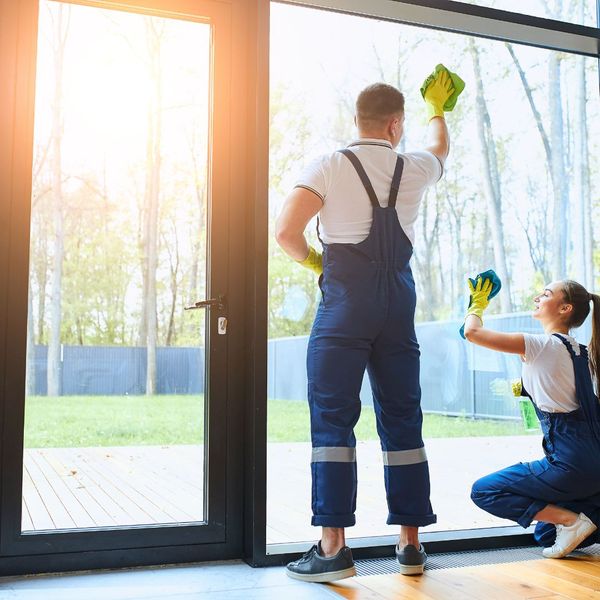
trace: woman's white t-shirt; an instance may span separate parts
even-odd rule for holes
[[[574,369],[572,360],[568,350],[562,341],[553,335],[543,334],[523,334],[525,343],[525,354],[521,357],[523,362],[522,369],[523,386],[539,409],[543,411],[552,413],[561,412],[571,412],[580,407],[576,397]],[[570,343],[577,355],[580,351],[578,342],[570,336],[562,334]]]
[[[319,157],[307,165],[294,187],[303,187],[312,191],[324,202],[319,214],[321,239],[326,243],[358,243],[366,239],[370,231],[372,220],[372,205],[355,169],[349,159],[339,151]],[[419,206],[426,188],[439,180],[442,174],[442,165],[435,155],[427,151],[403,153],[404,165],[396,206],[399,222],[410,241],[414,245],[414,225],[418,215]],[[398,155],[387,140],[362,138],[347,145],[358,157],[370,180],[381,206],[387,206],[392,178]]]

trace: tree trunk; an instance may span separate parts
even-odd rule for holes
[[[33,311],[32,290],[30,281],[28,292],[28,306],[27,329],[26,363],[26,396],[31,396],[35,394],[35,342],[35,337]]]
[[[553,199],[553,215],[556,203],[556,198],[560,196],[560,189],[557,189],[557,180],[554,173],[554,166],[555,156],[558,149],[554,147],[545,127],[542,118],[533,99],[533,93],[530,86],[524,71],[511,44],[505,44],[508,51],[512,58],[516,68],[532,112],[535,123],[544,147],[544,152],[546,156],[546,162],[552,183]],[[556,231],[554,228],[554,221],[552,221],[553,230],[551,247],[552,249],[550,260],[541,262],[533,260],[534,254],[530,236],[526,233],[531,255],[534,265],[546,280],[559,278],[555,275],[555,260],[560,255],[555,250],[555,239]],[[546,227],[544,231],[539,233],[545,233]]]
[[[48,245],[47,240],[48,232],[44,229],[43,247],[42,256],[42,261],[36,270],[37,281],[38,285],[37,308],[38,308],[37,313],[38,320],[37,325],[37,343],[42,345],[45,341],[46,295],[48,260]]]
[[[587,93],[585,63],[584,57],[576,57],[576,99],[574,121],[574,198],[573,203],[574,215],[572,231],[574,255],[572,269],[572,276],[589,290],[594,289],[594,278],[593,269],[591,196],[589,182],[588,140],[586,123],[587,119],[587,104],[586,99]],[[579,22],[584,23],[585,8],[582,2],[579,6]]]
[[[548,67],[548,87],[550,110],[550,142],[552,150],[552,159],[550,166],[554,192],[554,197],[552,214],[553,228],[553,240],[552,279],[560,279],[566,277],[566,265],[568,188],[566,184],[565,151],[563,139],[563,118],[561,84],[561,69],[560,56],[555,52],[551,52]]]
[[[178,277],[180,265],[179,247],[178,246],[177,224],[174,221],[173,226],[173,236],[175,243],[174,254],[169,251],[170,269],[170,279],[171,301],[165,345],[167,346],[171,346],[175,337],[175,313],[177,304],[178,290]],[[165,246],[168,248],[168,242],[165,242]]]
[[[534,116],[535,122],[543,143],[553,188],[552,219],[552,250],[551,269],[552,279],[559,279],[566,276],[567,213],[568,203],[568,191],[565,158],[563,116],[562,105],[560,56],[558,52],[551,52],[548,65],[548,85],[547,92],[549,99],[550,121],[550,135],[546,132],[541,117],[533,100],[532,92],[524,72],[510,44],[505,44],[513,59]],[[548,4],[549,17],[560,20],[562,12],[562,0],[557,0],[552,7]]]
[[[161,123],[162,77],[161,69],[160,38],[161,32],[157,31],[154,20],[150,17],[146,22],[146,29],[153,90],[149,108],[150,112],[147,150],[145,204],[147,212],[146,251],[147,264],[146,317],[146,338],[147,356],[146,395],[156,395],[157,372],[156,367],[156,351],[158,332],[156,275],[158,263],[158,216],[159,212]]]
[[[435,217],[433,225],[429,224],[430,207],[429,204],[431,195],[427,192],[423,199],[421,206],[422,215],[421,220],[422,239],[424,243],[419,246],[422,250],[418,253],[414,254],[415,265],[417,269],[423,292],[421,296],[422,301],[420,303],[423,313],[423,318],[428,321],[433,321],[435,318],[436,299],[433,269],[434,265],[434,250],[436,245],[440,241],[436,241],[439,224],[439,211],[433,210]]]
[[[502,219],[502,203],[501,186],[491,122],[483,92],[478,50],[474,42],[470,38],[469,47],[473,63],[476,86],[476,109],[478,140],[483,163],[484,191],[486,198],[488,221],[491,232],[495,269],[502,282],[502,288],[499,295],[502,313],[512,313],[512,304],[509,279],[504,246],[504,239]]]
[[[195,233],[193,237],[192,246],[192,261],[190,272],[188,298],[189,302],[191,303],[204,299],[198,297],[200,292],[199,287],[199,281],[204,283],[205,277],[205,272],[200,273],[200,266],[204,264],[205,249],[202,245],[206,238],[202,233],[206,228],[205,218],[206,188],[206,165],[203,163],[201,167],[203,170],[201,174],[196,155],[204,155],[203,150],[198,148],[194,136],[190,149],[194,175],[194,188],[196,200],[197,217]]]
[[[62,190],[62,162],[61,153],[62,131],[62,96],[64,52],[68,28],[64,26],[63,14],[66,9],[59,3],[56,8],[54,57],[55,77],[55,82],[52,113],[52,161],[51,170],[53,213],[53,251],[51,277],[50,321],[49,331],[47,365],[47,396],[60,396],[61,356],[62,278],[64,255],[64,222]]]

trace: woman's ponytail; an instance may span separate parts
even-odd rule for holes
[[[596,388],[596,391],[600,393],[600,296],[597,294],[590,293],[580,284],[572,280],[562,280],[562,286],[564,301],[572,305],[572,309],[567,324],[569,328],[576,328],[582,325],[590,313],[590,302],[593,302],[592,323],[592,333],[591,340],[588,346],[588,355],[592,374]]]
[[[596,390],[600,392],[600,379],[599,375],[600,363],[600,296],[596,294],[590,293],[589,296],[593,304],[592,319],[592,334],[588,349],[588,353],[591,369],[596,385]]]

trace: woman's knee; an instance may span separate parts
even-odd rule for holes
[[[472,485],[470,497],[471,499],[476,505],[481,507],[488,504],[492,496],[496,494],[498,491],[493,484],[492,478],[488,475],[476,480]]]

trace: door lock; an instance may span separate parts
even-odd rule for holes
[[[184,307],[185,310],[192,310],[211,307],[215,307],[219,310],[224,310],[226,307],[226,300],[224,294],[219,294],[218,298],[214,299],[210,299],[202,301],[199,301],[191,305]]]

